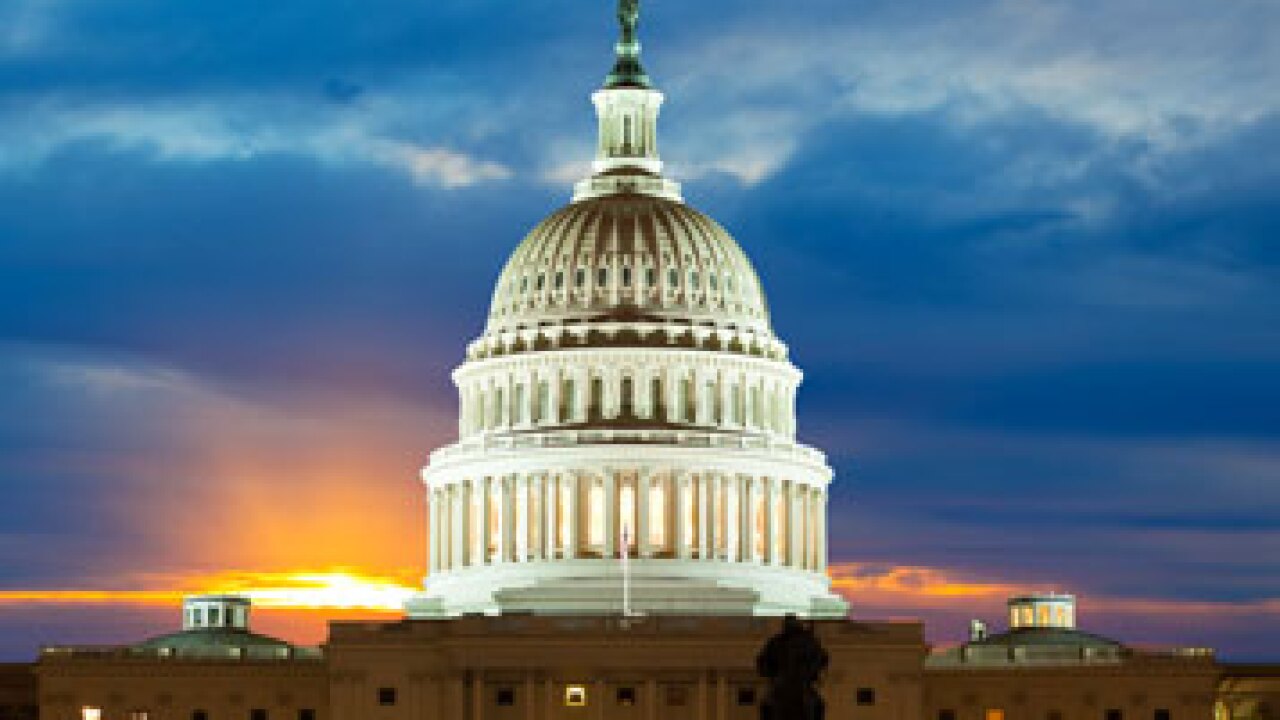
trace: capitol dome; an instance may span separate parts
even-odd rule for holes
[[[678,184],[664,177],[657,147],[657,120],[663,98],[640,66],[634,3],[619,9],[623,30],[613,71],[593,98],[599,120],[599,141],[591,175],[576,184],[571,202],[542,221],[518,245],[497,280],[487,323],[452,376],[459,398],[458,440],[433,452],[421,475],[428,492],[429,562],[424,591],[407,604],[411,618],[445,618],[474,613],[799,615],[807,617],[842,617],[848,605],[830,591],[827,564],[826,502],[832,473],[823,453],[796,440],[795,402],[803,376],[772,329],[760,280],[741,248],[717,222],[685,204]]]
[[[677,200],[634,192],[600,196],[579,201],[557,211],[536,226],[513,253],[497,282],[485,336],[489,337],[534,328],[635,321],[715,328],[766,346],[772,337],[763,291],[752,265],[734,239],[715,220]]]

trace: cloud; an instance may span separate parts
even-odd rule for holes
[[[28,140],[0,151],[0,171],[29,170],[85,143],[94,143],[118,153],[143,152],[155,162],[208,163],[223,161],[248,162],[260,157],[293,156],[312,158],[329,165],[372,164],[403,171],[420,183],[452,189],[511,178],[513,172],[501,163],[474,158],[457,150],[381,135],[376,120],[326,116],[307,118],[300,108],[279,107],[247,99],[228,98],[202,106],[86,107],[40,110],[15,121],[7,130]]]

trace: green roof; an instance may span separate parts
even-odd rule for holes
[[[1114,649],[1123,647],[1119,642],[1100,636],[1077,630],[1058,628],[1022,628],[990,636],[985,639],[966,643],[966,647],[979,647],[1002,646],[1006,647],[1029,646],[1089,647]]]
[[[150,650],[171,649],[175,651],[224,650],[258,648],[293,649],[292,645],[282,640],[246,631],[229,628],[212,628],[185,631],[154,637],[132,647],[137,650]]]

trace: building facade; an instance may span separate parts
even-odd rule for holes
[[[1202,650],[1142,651],[1078,630],[1074,597],[1034,594],[1009,601],[1009,628],[996,634],[975,622],[969,643],[931,650],[919,623],[853,620],[827,579],[826,504],[832,473],[822,453],[797,441],[795,402],[802,375],[772,328],[761,282],[741,248],[719,224],[684,203],[679,185],[663,176],[656,123],[663,99],[640,64],[637,2],[621,2],[622,33],[613,70],[594,97],[600,136],[592,174],[576,185],[572,202],[540,223],[516,249],[497,281],[486,327],[453,375],[460,399],[458,441],[433,453],[421,477],[428,499],[428,576],[399,623],[333,623],[323,649],[300,648],[250,631],[248,604],[236,597],[191,597],[183,610],[183,630],[123,648],[47,648],[33,667],[0,668],[0,693],[8,677],[20,698],[0,701],[0,710],[39,707],[40,717],[55,720],[741,720],[755,718],[765,689],[755,672],[755,655],[788,613],[808,618],[832,657],[822,688],[829,719],[890,720],[1271,720],[1280,673],[1274,668],[1222,666]]]

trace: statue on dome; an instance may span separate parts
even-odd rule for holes
[[[634,34],[639,23],[640,9],[640,0],[619,0],[618,19],[623,28],[625,34],[629,36]]]
[[[758,674],[769,681],[769,690],[760,707],[760,720],[823,720],[825,716],[825,705],[815,685],[828,665],[829,658],[811,626],[802,625],[795,615],[788,614],[784,620],[782,630],[768,641],[757,657],[756,663]]]

